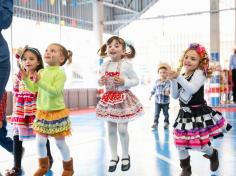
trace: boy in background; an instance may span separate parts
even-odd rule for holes
[[[168,64],[164,63],[158,65],[158,69],[157,70],[159,77],[155,82],[155,84],[152,91],[151,90],[151,95],[149,98],[150,101],[153,95],[155,95],[155,106],[154,123],[152,126],[152,128],[157,128],[158,126],[161,109],[163,110],[164,117],[164,128],[167,129],[169,125],[169,112],[168,114],[170,99],[170,88],[171,84],[170,80],[167,79],[167,72],[170,67]]]

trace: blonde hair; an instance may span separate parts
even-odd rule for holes
[[[63,45],[57,43],[53,43],[50,45],[55,45],[59,47],[62,54],[65,58],[65,60],[59,65],[62,66],[63,66],[67,61],[69,65],[72,61],[72,57],[73,53],[71,50],[67,50]]]
[[[201,45],[197,43],[193,43],[185,50],[183,55],[179,61],[179,66],[177,70],[178,71],[180,72],[183,66],[183,61],[187,52],[191,51],[189,50],[195,50],[198,55],[200,59],[200,62],[198,68],[202,70],[203,70],[204,73],[206,77],[211,77],[212,73],[213,72],[211,68],[209,68],[209,62],[210,60],[205,48]]]

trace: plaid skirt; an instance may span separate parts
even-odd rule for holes
[[[229,131],[232,127],[226,120],[222,115],[220,112],[214,110],[210,107],[206,105],[204,105],[200,107],[191,108],[193,107],[181,107],[179,111],[178,115],[173,126],[174,128],[173,134],[174,136],[174,142],[177,148],[182,149],[197,149],[201,150],[204,146],[209,145],[211,145],[211,140],[216,138],[223,137],[225,133]]]

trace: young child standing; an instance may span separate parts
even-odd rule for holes
[[[168,76],[171,80],[171,94],[175,99],[179,98],[180,104],[180,109],[177,117],[174,124],[174,142],[178,150],[179,154],[180,161],[180,165],[182,169],[181,176],[190,176],[191,174],[190,156],[188,150],[195,149],[205,153],[203,156],[210,160],[210,171],[216,171],[219,166],[218,153],[217,149],[213,148],[211,145],[211,141],[219,137],[223,137],[224,133],[230,130],[232,126],[223,118],[221,113],[212,109],[211,107],[207,106],[206,102],[204,99],[204,82],[211,72],[211,69],[209,69],[209,58],[207,53],[204,47],[197,43],[193,43],[187,49],[184,54],[181,60],[181,64],[178,72],[174,71],[169,71]],[[184,68],[184,73],[180,76],[179,72],[183,66]]]
[[[25,84],[23,83],[20,71],[15,77],[14,85],[13,90],[14,95],[13,96],[13,114],[11,118],[11,122],[13,123],[13,132],[14,166],[11,170],[7,170],[6,176],[16,176],[22,174],[21,164],[22,156],[24,152],[24,148],[22,146],[22,142],[36,137],[32,127],[33,122],[35,118],[36,108],[36,102],[37,92],[32,93],[26,89]],[[43,68],[43,62],[42,57],[38,49],[26,46],[25,48],[18,49],[20,60],[18,61],[22,68],[31,76],[36,72]],[[53,160],[50,149],[50,144],[48,139],[47,144],[47,155],[49,158],[50,163],[50,167],[52,166]]]
[[[164,128],[167,129],[169,125],[169,114],[168,109],[169,111],[170,96],[169,98],[170,90],[170,84],[171,86],[170,80],[167,79],[167,72],[170,67],[168,64],[162,63],[163,64],[159,64],[158,67],[157,71],[160,78],[156,80],[155,84],[152,91],[151,92],[151,96],[150,94],[149,100],[151,100],[152,96],[155,95],[155,106],[154,123],[152,126],[152,128],[157,128],[158,126],[161,109],[163,110],[163,113],[165,117],[164,120]]]
[[[51,43],[47,48],[44,55],[44,62],[48,64],[47,68],[42,69],[37,73],[36,71],[31,79],[28,74],[22,70],[22,75],[23,81],[28,89],[32,92],[38,92],[37,101],[36,103],[37,107],[36,117],[33,124],[33,127],[36,132],[37,145],[38,149],[39,161],[39,166],[38,170],[34,174],[34,176],[42,176],[48,172],[49,166],[49,159],[47,155],[46,145],[48,137],[54,137],[57,145],[61,153],[63,161],[63,171],[62,176],[70,176],[74,174],[73,165],[73,161],[70,155],[70,153],[67,143],[66,145],[65,137],[71,134],[71,123],[69,119],[69,110],[65,107],[64,98],[64,85],[66,80],[66,76],[64,72],[60,68],[60,66],[63,66],[66,62],[71,63],[72,57],[72,52],[68,50],[63,46],[56,43]]]
[[[117,153],[117,128],[119,133],[122,151],[122,160],[121,170],[125,171],[129,170],[130,166],[129,143],[128,122],[135,119],[143,113],[143,106],[136,97],[129,89],[132,87],[137,85],[139,81],[137,76],[133,69],[131,64],[126,60],[135,57],[135,50],[132,45],[127,45],[123,39],[117,36],[113,36],[107,40],[106,44],[103,45],[99,50],[99,55],[105,57],[109,55],[110,59],[102,65],[100,70],[101,76],[99,80],[99,86],[105,85],[106,91],[97,105],[96,110],[96,114],[98,119],[104,120],[108,122],[108,133],[109,141],[111,152],[111,158],[109,167],[108,172],[114,172],[119,161],[119,157]],[[126,45],[130,50],[130,52],[127,51]]]

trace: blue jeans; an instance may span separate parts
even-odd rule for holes
[[[2,97],[4,92],[5,92],[5,88],[9,78],[10,72],[10,60],[8,59],[6,59],[2,61],[0,59],[0,101]]]
[[[168,111],[169,107],[169,103],[167,104],[163,104],[155,103],[155,116],[154,123],[159,123],[159,118],[161,110],[162,108],[163,112],[165,119],[164,117],[164,122],[170,123],[169,122],[169,115]]]
[[[1,129],[0,127],[0,145],[9,152],[12,153],[13,153],[13,140],[9,137],[7,137],[7,128],[6,130],[7,123],[5,117],[3,120],[3,125]]]

